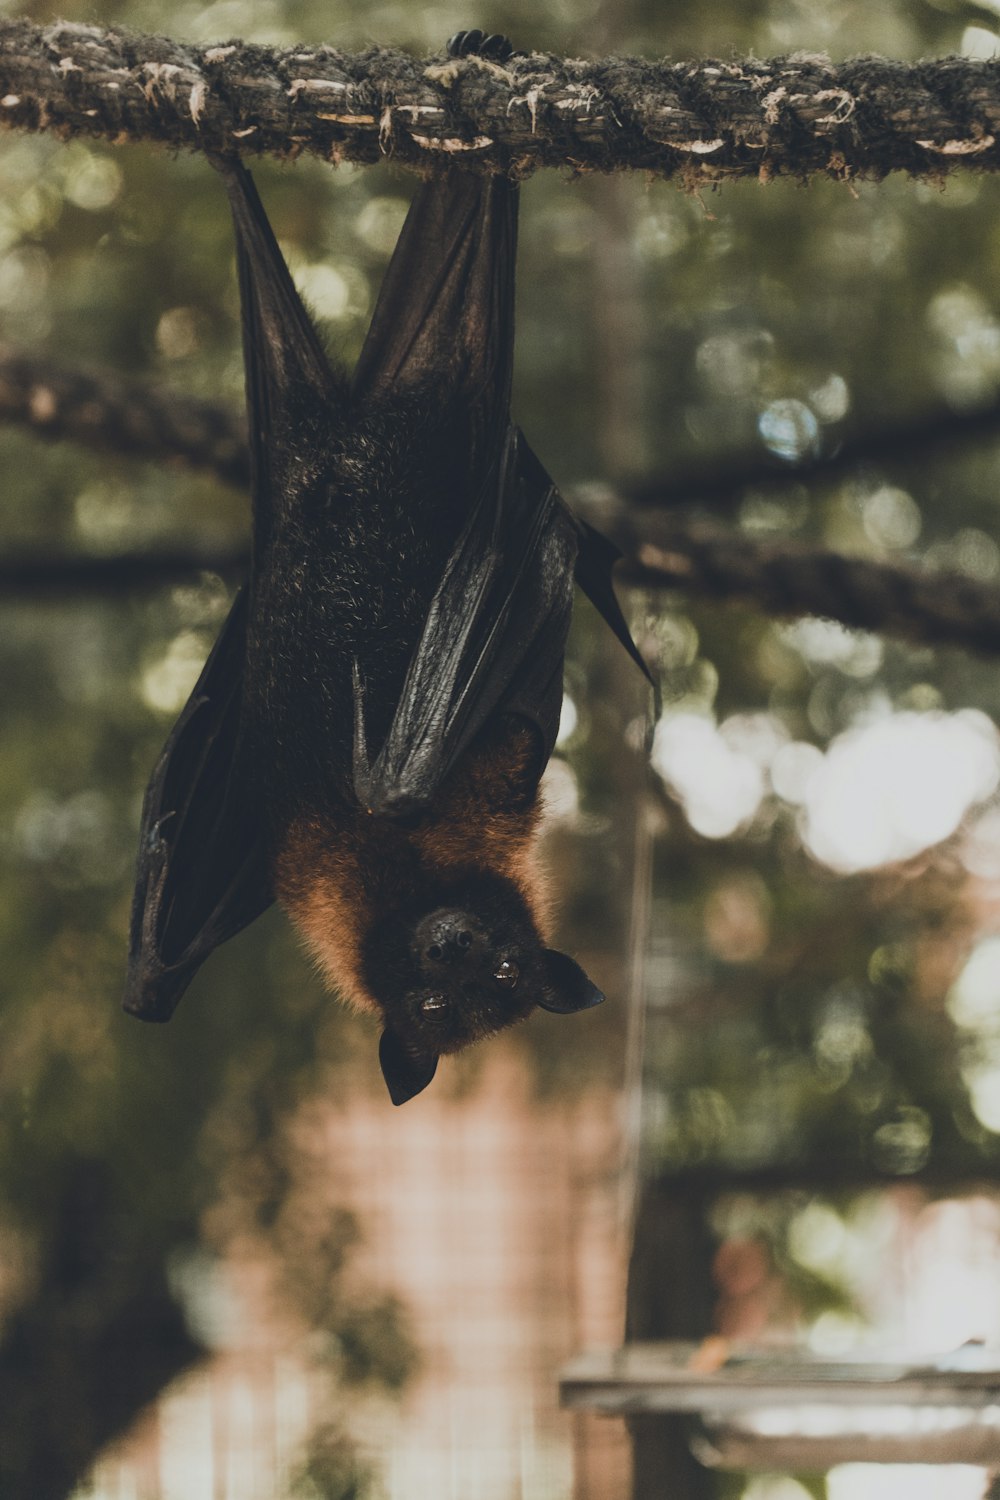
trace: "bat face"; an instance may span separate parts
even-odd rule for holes
[[[381,1004],[387,1024],[404,1037],[438,1053],[453,1052],[526,1016],[537,1002],[545,982],[541,940],[523,899],[509,881],[481,873],[442,887],[428,904],[404,910],[383,921],[368,940],[364,973],[372,993]]]
[[[377,982],[372,986],[381,999],[386,1020],[397,1033],[426,1050],[441,1054],[455,1051],[526,1016],[532,1007],[532,962],[539,946],[530,931],[519,931],[520,923],[496,924],[464,906],[437,906],[415,921],[400,922],[388,936],[401,955],[392,987]]]
[[[439,1055],[451,1053],[525,1018],[536,1007],[566,1013],[596,1005],[604,998],[578,965],[565,955],[545,947],[526,902],[511,881],[482,871],[472,871],[437,888],[433,903],[412,903],[381,922],[367,940],[364,957],[364,979],[383,1013],[386,1028],[381,1053],[383,1071],[395,1102],[411,1097],[429,1082]]]
[[[568,1013],[597,1004],[604,997],[570,958],[547,947],[542,935],[546,908],[545,884],[536,866],[537,790],[525,801],[523,780],[535,758],[531,733],[516,724],[482,738],[463,759],[427,817],[400,821],[360,813],[339,818],[305,818],[292,828],[276,864],[277,893],[331,990],[360,1010],[379,1015],[385,1028],[379,1055],[393,1101],[401,1103],[427,1085],[438,1059],[526,1018],[535,1007]]]

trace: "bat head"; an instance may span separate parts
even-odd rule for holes
[[[383,1011],[385,1027],[380,1046],[380,1063],[394,1104],[413,1098],[431,1081],[440,1055],[452,1053],[525,1017],[536,1007],[567,1014],[599,1004],[605,998],[571,957],[544,946],[528,906],[515,885],[504,877],[477,871],[442,883],[379,923],[369,939],[364,957],[365,979]]]

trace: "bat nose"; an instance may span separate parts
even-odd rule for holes
[[[480,924],[470,914],[459,909],[440,909],[422,918],[415,928],[415,947],[422,963],[431,968],[451,964],[471,954],[477,946]]]

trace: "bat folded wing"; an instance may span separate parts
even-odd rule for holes
[[[518,188],[502,177],[486,179],[454,169],[422,185],[415,196],[385,276],[352,382],[355,398],[370,400],[405,390],[433,390],[437,402],[468,427],[475,461],[488,446],[501,444],[508,417],[514,341],[514,284],[517,232]]]
[[[578,517],[573,517],[578,530],[579,544],[575,573],[576,581],[653,687],[655,697],[659,690],[650,669],[634,641],[615,594],[612,579],[614,564],[624,555],[617,546],[587,522]]]
[[[571,612],[576,533],[571,519],[541,465],[525,468],[521,435],[511,427],[498,459],[489,472],[445,568],[407,672],[388,736],[374,760],[370,759],[364,724],[365,683],[355,670],[354,789],[361,805],[388,816],[402,816],[426,805],[485,723],[496,714],[517,714],[535,725],[547,760],[555,741],[561,708],[563,659]]]
[[[143,809],[136,885],[133,900],[125,1009],[142,1019],[166,1022],[199,967],[215,948],[253,921],[274,900],[266,857],[261,816],[240,770],[240,717],[246,637],[247,593],[240,592],[195,687],[166,744],[149,783]]]
[[[633,639],[615,593],[612,577],[615,564],[623,556],[621,549],[586,521],[569,511],[576,534],[577,546],[574,580],[595,607],[654,689],[654,697],[658,691],[653,675]],[[535,487],[544,482],[551,484],[541,463],[522,437],[521,444],[521,465]]]

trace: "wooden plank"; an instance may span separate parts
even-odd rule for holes
[[[835,1413],[845,1421],[843,1431],[824,1435],[811,1432],[771,1433],[723,1422],[706,1427],[694,1421],[690,1447],[700,1463],[710,1468],[772,1472],[825,1470],[844,1463],[946,1465],[974,1465],[994,1469],[1000,1464],[1000,1408],[995,1409],[997,1422],[983,1420],[992,1414],[990,1410],[946,1410],[949,1417],[963,1418],[946,1428],[924,1431],[918,1425],[920,1417],[929,1415],[930,1408],[907,1409],[915,1423],[909,1432],[862,1430],[849,1426],[851,1419],[848,1409]],[[874,1417],[887,1408],[875,1408]]]
[[[718,1340],[700,1344],[676,1342],[626,1345],[621,1349],[583,1354],[566,1366],[559,1377],[562,1405],[618,1414],[648,1412],[731,1414],[771,1407],[820,1406],[943,1406],[979,1409],[1000,1404],[1000,1351],[972,1345],[931,1361],[856,1357],[836,1361],[796,1349],[785,1351],[725,1346],[720,1355]]]

